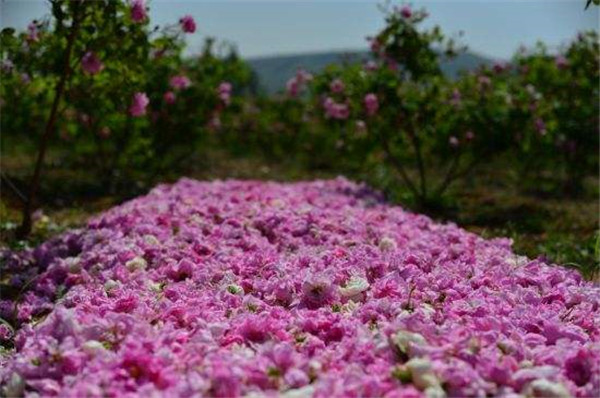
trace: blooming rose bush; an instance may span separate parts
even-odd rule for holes
[[[17,290],[28,284],[25,294],[16,301],[0,301],[1,317],[18,326],[15,337],[7,325],[0,327],[0,338],[15,350],[1,358],[0,378],[5,396],[206,396],[225,397],[254,395],[419,397],[424,396],[597,396],[600,392],[600,287],[582,280],[579,273],[513,254],[508,239],[485,240],[452,224],[437,224],[429,218],[389,205],[367,187],[341,179],[289,184],[232,181],[207,183],[184,179],[175,184],[158,186],[147,195],[112,209],[91,220],[85,228],[72,231],[25,252],[3,252],[2,273],[17,275],[11,282]]]
[[[62,160],[66,167],[85,168],[95,173],[95,178],[108,190],[132,186],[132,181],[143,183],[177,170],[194,152],[201,150],[210,132],[209,125],[214,116],[223,117],[250,79],[250,70],[237,56],[233,50],[214,51],[214,39],[207,39],[201,55],[183,58],[186,36],[196,32],[196,21],[187,14],[177,22],[160,28],[150,26],[147,3],[143,0],[81,2],[55,1],[51,7],[52,15],[41,21],[33,21],[25,32],[18,33],[8,27],[2,31],[0,99],[2,108],[2,142],[4,146],[20,145],[32,150],[37,144],[51,106],[56,81],[64,72],[65,43],[73,20],[77,19],[79,25],[74,39],[68,77],[56,122],[57,133],[50,142],[51,148],[64,155]],[[230,84],[227,93],[218,91],[223,82]]]

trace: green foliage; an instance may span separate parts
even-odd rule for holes
[[[70,27],[77,17],[79,26],[71,57],[70,73],[64,97],[61,101],[55,135],[60,139],[51,141],[51,147],[65,153],[64,162],[74,167],[83,167],[95,173],[99,182],[110,190],[130,187],[132,181],[147,183],[180,169],[192,153],[205,144],[210,133],[209,121],[226,115],[228,108],[217,90],[222,82],[231,82],[239,95],[252,79],[250,70],[231,48],[222,54],[214,54],[214,39],[207,39],[204,51],[198,58],[183,59],[184,31],[176,24],[162,28],[149,26],[148,18],[134,20],[129,2],[113,1],[78,2],[53,0],[51,4],[52,17],[41,22],[33,21],[27,32],[18,33],[9,28],[2,31],[2,82],[0,90],[3,116],[1,122],[3,148],[22,141],[31,148],[36,145],[49,111],[56,83],[65,70],[63,57]],[[142,115],[134,115],[131,111],[134,93],[144,93],[150,101]],[[174,87],[172,79],[177,76],[189,79],[189,84]]]
[[[423,28],[428,13],[405,6],[384,8],[385,27],[370,39],[372,54],[368,64],[332,65],[314,77],[300,73],[289,81],[287,95],[272,97],[255,96],[256,77],[231,48],[217,52],[214,39],[208,38],[199,57],[183,58],[184,34],[179,26],[151,27],[148,20],[133,20],[129,2],[115,1],[78,2],[53,0],[51,18],[34,22],[26,33],[7,28],[1,32],[2,81],[0,85],[2,142],[4,149],[17,145],[32,148],[37,142],[51,105],[53,88],[64,69],[62,56],[78,5],[83,6],[68,85],[61,106],[52,148],[62,154],[64,164],[93,172],[100,183],[109,190],[124,191],[187,171],[191,156],[218,146],[235,155],[260,155],[277,162],[294,162],[310,170],[327,170],[359,176],[399,190],[419,207],[429,211],[451,202],[446,196],[455,182],[477,171],[477,167],[495,158],[510,159],[506,167],[516,170],[519,186],[530,191],[542,181],[555,193],[580,193],[585,176],[598,172],[598,34],[586,31],[554,55],[542,45],[517,53],[510,63],[481,68],[451,80],[440,73],[440,62],[464,50],[454,38],[445,36],[439,27]],[[133,94],[146,93],[149,102],[144,115],[131,115]],[[101,63],[100,70],[90,73],[83,64],[90,53]],[[174,88],[170,80],[177,76],[189,79],[190,86]],[[223,94],[219,88],[223,82],[230,82],[234,91]]]

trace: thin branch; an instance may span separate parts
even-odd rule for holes
[[[40,146],[33,176],[31,182],[27,199],[23,208],[22,224],[17,231],[17,237],[23,238],[30,234],[32,225],[31,213],[39,183],[45,155],[49,139],[52,134],[57,117],[58,109],[66,84],[71,72],[70,63],[71,55],[74,44],[79,29],[80,21],[80,3],[75,3],[75,8],[72,27],[67,40],[67,45],[64,56],[63,65],[63,72],[57,84],[52,105],[45,129],[41,139]]]
[[[453,180],[452,178],[458,167],[460,162],[459,163],[461,152],[457,149],[453,158],[447,173],[443,181],[440,185],[436,191],[436,196],[439,196],[443,194]]]
[[[381,140],[386,158],[396,168],[400,174],[403,180],[416,198],[420,196],[414,184],[410,179],[407,174],[402,163],[394,156],[392,152],[388,142],[383,133],[379,134]]]
[[[27,200],[26,196],[15,186],[9,178],[8,176],[1,172],[0,173],[0,178],[22,202],[24,204]]]

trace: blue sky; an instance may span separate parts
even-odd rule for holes
[[[190,52],[198,51],[204,36],[209,35],[235,43],[242,55],[247,57],[317,51],[362,49],[366,47],[365,36],[375,33],[382,25],[382,17],[377,7],[382,1],[359,0],[193,0],[150,0],[152,23],[161,25],[176,22],[183,14],[192,14],[197,21],[198,31],[188,38]],[[584,12],[584,0],[438,0],[434,1],[412,1],[414,7],[424,6],[430,13],[429,25],[439,24],[446,33],[456,33],[462,29],[465,34],[462,40],[473,51],[496,58],[509,58],[520,44],[532,45],[539,39],[554,47],[561,45],[584,29],[598,29],[599,7],[594,7]],[[3,27],[9,26],[24,28],[29,20],[43,16],[49,10],[44,0],[0,0],[0,14]]]

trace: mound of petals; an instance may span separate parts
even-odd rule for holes
[[[598,396],[600,392],[600,287],[583,281],[576,272],[513,254],[508,239],[485,240],[451,224],[443,225],[387,204],[365,187],[340,178],[330,181],[287,184],[233,181],[205,183],[184,179],[173,185],[160,185],[148,194],[100,215],[81,230],[72,231],[25,253],[3,253],[6,269],[25,270],[12,282],[19,287],[31,276],[38,275],[18,304],[2,301],[1,316],[9,320],[14,310],[22,325],[14,341],[16,351],[1,360],[0,374],[5,395],[59,396],[63,397],[194,396],[375,397],[512,396]]]

